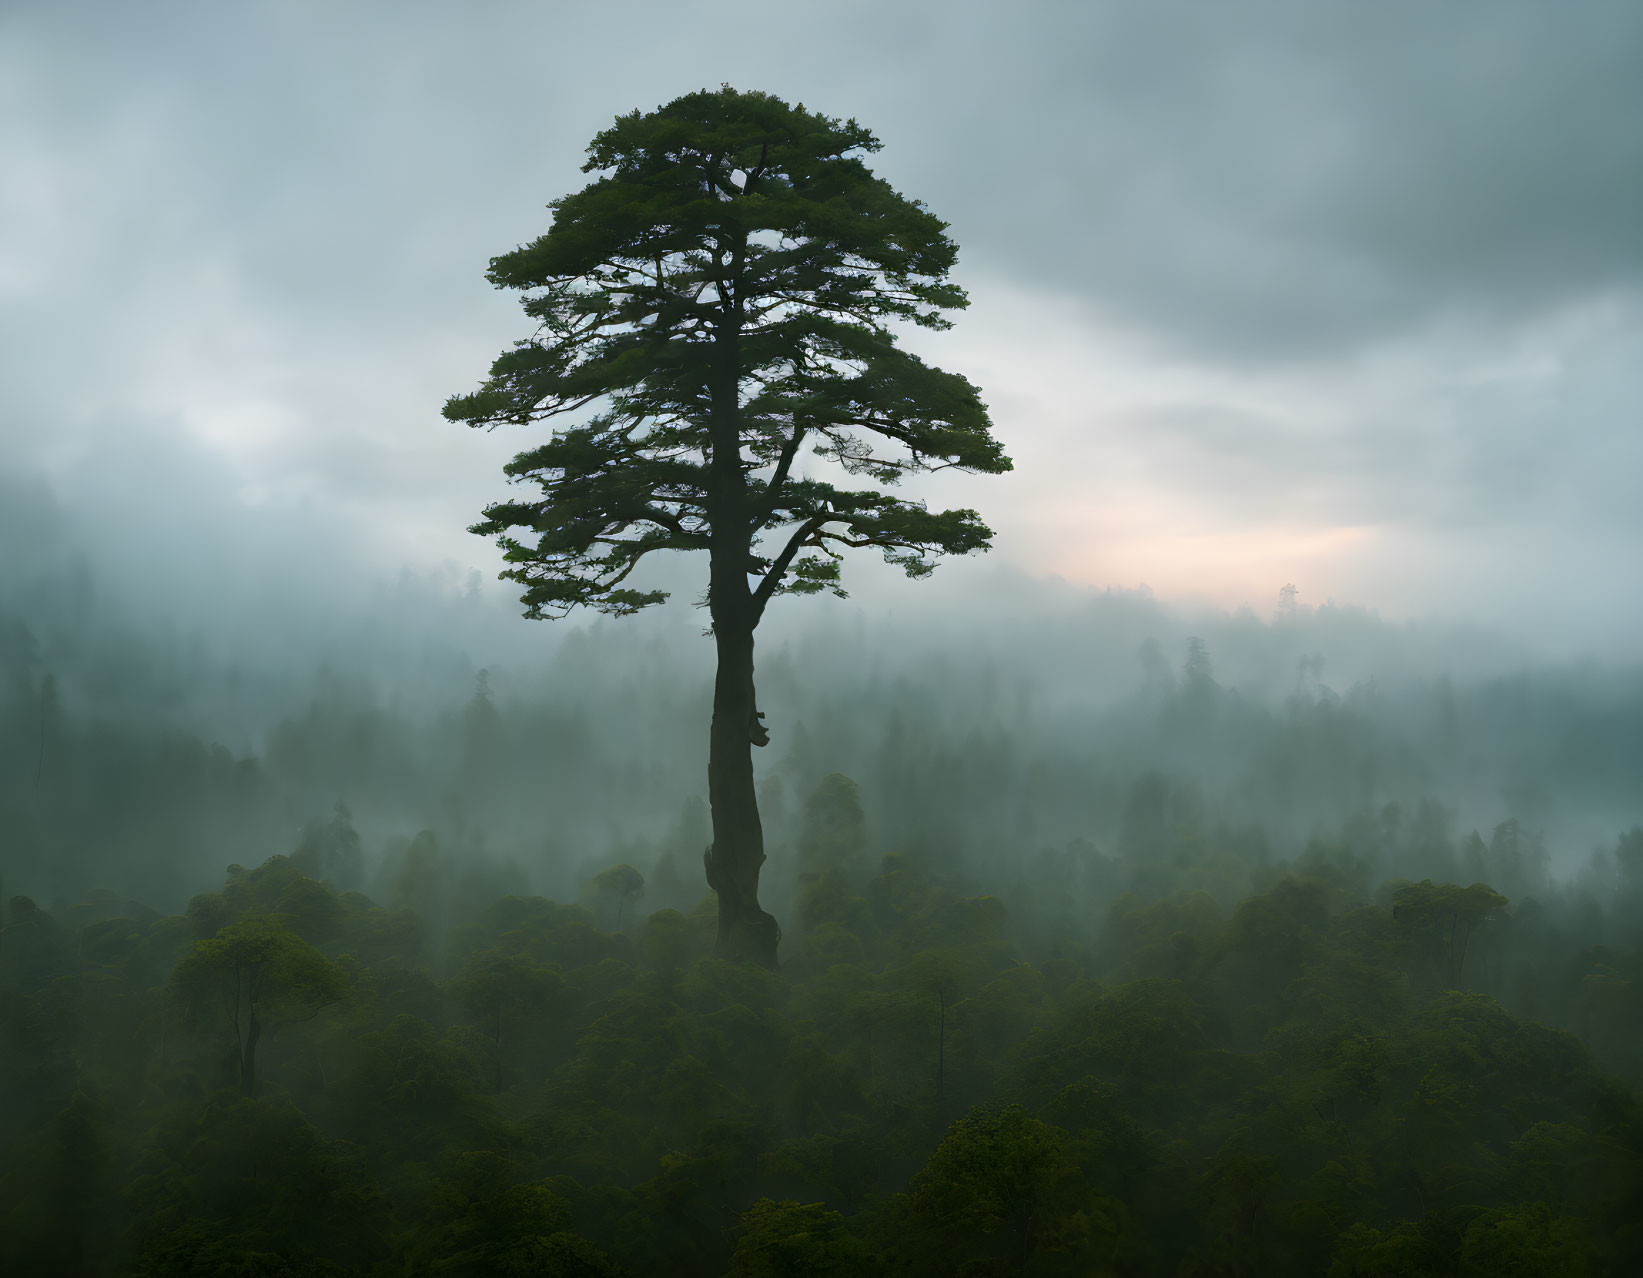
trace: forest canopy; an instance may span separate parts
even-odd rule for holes
[[[1641,831],[1621,841],[1624,892],[1606,905],[1554,890],[1517,903],[1482,885],[1371,883],[1357,833],[1250,869],[1252,894],[1222,902],[1194,885],[1225,874],[1226,844],[1173,834],[1165,850],[1136,848],[1066,869],[1134,883],[1068,932],[1048,901],[990,896],[936,856],[866,855],[872,839],[848,778],[827,777],[806,804],[799,835],[806,854],[790,958],[780,973],[710,958],[713,904],[630,913],[634,867],[594,876],[584,905],[519,894],[435,906],[416,876],[449,867],[406,862],[385,904],[303,873],[295,856],[240,869],[172,917],[104,894],[48,911],[14,896],[0,934],[0,1068],[6,1089],[0,1259],[17,1272],[196,1274],[249,1264],[284,1273],[951,1274],[983,1260],[999,1273],[1165,1272],[1372,1273],[1627,1272],[1643,1253],[1634,1204],[1643,1185]],[[1470,960],[1460,974],[1453,942],[1456,912],[1471,922]],[[1420,854],[1453,867],[1463,850],[1427,845]],[[1393,857],[1403,837],[1387,824],[1379,856]]]

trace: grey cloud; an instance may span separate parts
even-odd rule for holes
[[[975,157],[961,203],[981,250],[1155,332],[1161,340],[1218,358],[1329,354],[1453,314],[1512,319],[1592,294],[1639,288],[1643,262],[1643,11],[1632,5],[1261,4],[1220,5],[1069,6],[1059,21],[1025,24],[1005,44],[994,92],[974,101],[961,128]]]
[[[761,85],[871,124],[889,142],[880,167],[954,223],[968,261],[1071,293],[1168,343],[1221,359],[1329,354],[1454,313],[1512,318],[1603,291],[1637,291],[1643,268],[1643,10],[1632,4],[1353,5],[1294,0],[1228,6],[1155,3],[776,8],[749,5],[489,6],[476,13],[415,6],[106,7],[95,22],[42,10],[12,22],[13,42],[41,66],[39,111],[73,143],[123,117],[148,115],[153,167],[106,196],[129,248],[171,252],[180,227],[214,240],[267,300],[302,309],[333,298],[385,322],[449,302],[493,253],[541,229],[541,204],[577,184],[582,144],[614,114],[720,78]]]
[[[1605,563],[1637,545],[1638,336],[1643,330],[1643,8],[1630,4],[1247,3],[1234,6],[1149,1],[1123,4],[648,4],[12,6],[0,19],[0,140],[13,190],[0,194],[0,320],[10,365],[0,444],[11,467],[111,465],[106,441],[174,429],[162,379],[192,382],[220,363],[224,394],[275,399],[294,417],[261,478],[336,508],[338,540],[370,530],[385,510],[458,528],[503,490],[494,460],[524,442],[455,436],[436,411],[523,328],[512,299],[483,285],[485,260],[545,228],[547,201],[579,185],[583,145],[616,114],[726,80],[863,120],[886,141],[874,167],[953,223],[967,275],[1063,295],[1173,360],[1227,371],[1325,376],[1390,346],[1421,350],[1404,398],[1350,405],[1327,421],[1264,414],[1237,401],[1183,400],[1149,418],[1089,424],[1135,468],[1233,519],[1278,509],[1339,522],[1393,523],[1476,540],[1485,528],[1556,526],[1604,544]],[[1551,378],[1453,387],[1441,376],[1444,360],[1513,341],[1606,297],[1619,315],[1608,336]],[[162,492],[180,461],[133,446],[116,463],[133,491]],[[972,500],[1028,504],[1042,471]],[[245,481],[227,465],[202,491]]]
[[[1456,382],[1443,377],[1445,355],[1461,366],[1478,358],[1476,350],[1439,349],[1422,383],[1389,399],[1351,402],[1351,382],[1343,384],[1343,402],[1299,403],[1282,412],[1215,402],[1185,401],[1131,411],[1106,429],[1132,441],[1154,483],[1200,494],[1205,512],[1228,520],[1358,525],[1385,524],[1424,528],[1438,537],[1511,527],[1554,527],[1591,538],[1633,540],[1643,534],[1643,512],[1632,491],[1643,468],[1643,433],[1636,430],[1643,338],[1634,328],[1582,346],[1558,369]]]

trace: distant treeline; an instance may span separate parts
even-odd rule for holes
[[[1249,613],[1208,619],[1188,636],[1188,620],[1142,596],[1115,595],[1077,601],[1046,617],[978,619],[972,633],[929,622],[799,629],[760,648],[760,700],[775,741],[759,755],[763,815],[773,852],[765,875],[776,907],[793,899],[791,848],[799,803],[826,774],[857,777],[876,853],[929,852],[990,890],[1009,890],[1018,910],[1063,895],[1036,871],[1060,859],[1133,854],[1195,837],[1226,847],[1233,865],[1292,857],[1335,830],[1382,875],[1435,874],[1439,847],[1461,858],[1441,872],[1470,881],[1478,863],[1471,833],[1522,861],[1502,890],[1520,898],[1558,877],[1604,895],[1614,879],[1605,855],[1619,832],[1643,821],[1643,670],[1583,665],[1510,669],[1438,647],[1358,612],[1328,608],[1260,623]],[[235,859],[250,864],[291,850],[302,828],[346,804],[372,871],[421,829],[462,860],[480,895],[507,890],[571,894],[592,869],[621,860],[679,877],[668,903],[693,902],[706,827],[689,814],[704,793],[710,645],[637,624],[541,634],[541,660],[478,670],[461,651],[393,625],[319,657],[294,636],[290,663],[258,665],[190,638],[162,638],[66,602],[58,591],[30,610],[0,608],[0,873],[13,888],[49,903],[104,889],[176,909]],[[1240,894],[1249,881],[1223,878],[1218,890]],[[1337,664],[1354,681],[1340,689],[1329,681]]]

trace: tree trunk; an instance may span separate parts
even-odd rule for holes
[[[739,287],[746,249],[745,232],[717,262],[719,298],[726,311],[725,322],[716,330],[709,459],[710,575],[708,602],[718,652],[708,771],[713,843],[704,856],[707,882],[719,899],[716,957],[776,968],[779,930],[774,918],[760,907],[757,897],[759,874],[765,855],[753,776],[751,747],[767,741],[756,713],[753,676],[753,635],[758,620],[748,582],[753,530],[742,452],[740,331],[744,317]]]
[[[776,967],[779,930],[775,919],[758,904],[758,882],[765,855],[753,777],[752,738],[757,722],[753,691],[753,638],[751,625],[739,624],[734,616],[722,618],[714,608],[718,659],[708,768],[713,844],[704,857],[708,883],[718,896],[719,913],[715,956],[729,960],[750,960],[771,968]]]

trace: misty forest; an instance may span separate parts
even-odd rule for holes
[[[340,622],[216,643],[134,598],[49,490],[7,479],[0,505],[0,1270],[19,1275],[1568,1275],[1643,1273],[1643,667],[1529,657],[1480,629],[1395,621],[1273,581],[1259,608],[1213,609],[1029,574],[989,559],[988,488],[1021,463],[966,368],[933,362],[966,303],[947,222],[878,175],[874,132],[771,95],[723,87],[619,117],[587,146],[585,180],[479,277],[524,305],[510,346],[451,392],[441,430],[504,435],[516,452],[471,530],[500,549],[505,601],[477,580],[407,576]],[[963,509],[926,499],[934,472],[965,474]]]

